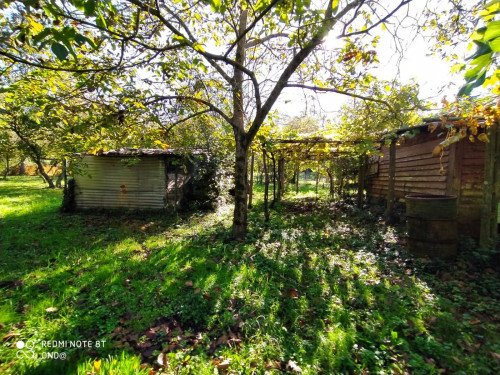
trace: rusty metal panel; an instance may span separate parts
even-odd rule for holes
[[[82,167],[80,173],[75,175],[75,200],[77,208],[128,208],[161,209],[165,207],[165,178],[164,165],[162,157],[125,158],[113,157],[85,156],[82,161]]]

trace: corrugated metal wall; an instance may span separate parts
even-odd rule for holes
[[[161,209],[165,207],[165,171],[163,159],[159,157],[143,157],[136,163],[129,163],[133,158],[113,157],[85,156],[83,160],[81,174],[75,174],[75,200],[77,208],[122,208]]]
[[[432,151],[436,145],[441,142],[444,138],[437,138],[435,134],[422,133],[416,136],[412,139],[396,148],[396,163],[395,192],[396,198],[402,198],[406,195],[411,193],[420,194],[446,194],[447,180],[450,152],[449,148],[445,150],[442,158],[432,157]],[[368,197],[383,198],[387,197],[389,161],[389,151],[388,147],[382,147],[383,156],[379,158],[378,173],[368,177],[367,185]],[[372,171],[377,171],[377,168],[371,168]]]

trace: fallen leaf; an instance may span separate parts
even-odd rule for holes
[[[455,356],[451,356],[452,359],[457,363],[461,365],[463,365],[463,363],[460,359]]]
[[[3,335],[2,341],[5,341],[14,337],[17,337],[21,335],[18,333],[7,333],[4,337]]]
[[[166,367],[168,364],[168,358],[166,354],[164,353],[160,353],[157,358],[157,361],[160,366]]]
[[[491,356],[495,359],[500,360],[500,354],[495,352],[490,352]]]
[[[293,288],[286,291],[286,296],[290,297],[291,298],[295,298],[293,299],[299,298],[299,293],[297,289]]]
[[[191,288],[193,287],[193,282],[191,281],[186,281],[185,283],[186,287]]]
[[[232,360],[231,358],[223,359],[224,360],[220,359],[216,358],[217,359],[214,359],[213,363],[218,370],[224,370],[228,369]]]
[[[197,294],[201,292],[201,288],[196,288],[194,291],[195,294]]]
[[[56,307],[48,307],[50,308],[46,308],[45,311],[49,313],[53,313],[58,311],[58,308]]]
[[[297,365],[297,363],[292,360],[289,360],[286,365],[286,370],[296,373],[302,373],[302,369]]]
[[[277,369],[281,369],[281,365],[280,362],[276,361],[269,361],[264,367],[265,370]]]
[[[212,299],[212,296],[208,293],[204,293],[203,295],[203,299],[204,297],[207,301],[208,300]]]

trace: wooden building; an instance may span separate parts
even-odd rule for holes
[[[199,183],[206,184],[206,179],[214,176],[200,175],[210,173],[207,168],[200,168],[200,164],[206,163],[208,157],[202,150],[186,151],[171,149],[166,150],[154,149],[135,149],[124,148],[103,152],[96,155],[78,154],[74,175],[73,204],[74,209],[114,208],[170,210],[177,210],[182,204],[185,199],[207,198],[206,191],[195,191],[207,189],[208,185],[200,188]]]
[[[445,148],[440,158],[432,156],[433,149],[445,139],[445,130],[428,131],[428,124],[412,128],[420,133],[396,146],[394,195],[396,200],[403,201],[405,196],[411,194],[456,195],[458,199],[458,223],[460,232],[478,237],[480,232],[483,201],[483,187],[485,172],[485,156],[487,147],[485,143],[479,141],[471,142],[466,138]],[[368,199],[386,198],[388,194],[389,168],[389,147],[384,146],[381,150],[382,156],[378,156],[371,161],[367,178],[366,187]],[[500,207],[496,207],[498,214],[497,222],[500,222]]]

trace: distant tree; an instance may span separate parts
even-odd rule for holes
[[[339,0],[313,1],[261,0],[256,2],[220,0],[195,1],[181,0],[173,2],[141,0],[112,1],[72,0],[62,3],[55,0],[37,0],[23,1],[9,0],[3,3],[10,8],[3,13],[5,33],[9,36],[0,41],[0,55],[8,61],[50,69],[61,69],[83,73],[118,71],[124,76],[128,72],[134,74],[139,70],[150,76],[148,89],[138,89],[134,98],[148,106],[157,105],[164,108],[165,117],[157,119],[160,124],[167,119],[173,122],[209,113],[225,120],[232,128],[235,145],[235,203],[232,233],[236,239],[244,239],[247,226],[247,168],[249,147],[285,88],[294,87],[351,95],[363,83],[364,72],[376,58],[375,46],[379,38],[371,36],[398,12],[409,5],[412,0],[401,0],[391,4],[383,4],[374,0]],[[345,48],[331,52],[321,46],[330,31],[345,41]]]

